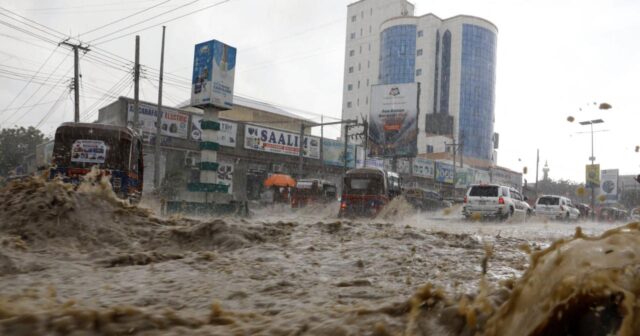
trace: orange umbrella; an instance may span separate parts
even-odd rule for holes
[[[267,187],[275,186],[278,187],[295,187],[296,183],[295,178],[294,180],[291,176],[284,174],[273,174],[264,181],[264,185]]]

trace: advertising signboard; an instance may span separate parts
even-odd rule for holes
[[[586,165],[585,171],[585,175],[586,187],[591,188],[600,186],[600,168],[599,164],[595,164],[593,165]]]
[[[225,109],[230,109],[233,105],[233,92],[235,71],[236,55],[236,48],[227,45],[217,40],[206,41],[195,46],[194,61],[192,80],[191,105],[200,107],[203,106],[214,106]]]
[[[236,146],[237,128],[237,124],[233,122],[219,120],[220,124],[220,129],[218,132],[218,142],[221,146],[234,147]],[[192,115],[191,129],[190,136],[192,140],[199,141],[201,140],[202,130],[200,124],[204,117],[200,116]]]
[[[224,161],[220,161],[217,172],[217,182],[220,184],[227,185],[229,186],[228,191],[229,195],[233,193],[233,179],[234,167],[233,163],[231,163]]]
[[[464,168],[458,167],[456,170],[456,183],[455,187],[461,189],[467,188],[469,185],[473,183],[473,175],[472,177],[473,172],[468,168]]]
[[[418,83],[406,83],[404,84],[382,85],[373,85],[371,91],[371,107],[369,121],[369,132],[370,150],[371,156],[392,157],[413,157],[417,154],[418,112]]]
[[[323,140],[323,160],[325,164],[343,167],[344,165],[344,143],[339,141],[324,138]],[[354,168],[355,166],[354,156],[355,152],[355,145],[349,145],[347,149],[347,168]]]
[[[436,161],[435,168],[435,179],[437,182],[446,183],[452,184],[454,180],[454,168],[452,164],[444,163],[445,162]]]
[[[613,203],[617,202],[618,198],[618,181],[619,169],[608,169],[601,171],[600,185],[601,195],[605,195],[605,203]]]
[[[88,140],[80,139],[75,141],[72,145],[71,152],[71,162],[90,163],[104,163],[107,155],[108,146],[101,140]]]
[[[161,135],[183,139],[187,139],[188,127],[188,121],[189,117],[187,113],[184,113],[174,109],[170,109],[163,107],[161,119]],[[157,105],[152,105],[143,103],[139,103],[139,121],[142,131],[146,133],[156,134],[156,125],[158,110]],[[128,106],[128,111],[127,116],[129,124],[133,126],[134,112],[134,106],[131,102]]]
[[[434,179],[435,175],[435,161],[428,159],[415,157],[413,160],[413,175],[415,176],[427,178]]]
[[[479,184],[486,184],[491,183],[490,177],[491,177],[489,172],[488,171],[480,170],[475,170],[474,173],[474,182],[472,183]]]
[[[247,149],[266,152],[295,156],[299,156],[299,135],[285,131],[248,124],[245,127],[245,140],[244,147]],[[312,136],[304,136],[303,143],[303,156],[308,158],[319,159],[320,155],[319,156],[320,139]]]

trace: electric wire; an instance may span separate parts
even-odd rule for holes
[[[167,3],[171,1],[172,0],[167,0],[163,2],[162,2],[150,7],[119,19],[106,24],[88,31],[81,34],[78,37],[89,34],[91,33],[107,27],[116,23],[118,23],[122,21],[132,17],[150,10],[159,6]]]

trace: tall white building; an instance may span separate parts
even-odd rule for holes
[[[405,0],[361,0],[348,5],[346,39],[342,115],[342,119],[359,119],[369,116],[369,106],[371,90],[370,86],[378,83],[378,74],[380,50],[380,27],[383,22],[395,17],[413,15],[414,5]]]
[[[444,20],[432,14],[413,16],[414,6],[406,1],[362,0],[348,6],[343,105],[343,118],[369,116],[371,85],[420,82],[418,153],[435,153],[445,151],[444,142],[463,142],[462,151],[465,156],[485,161],[495,161],[494,109],[497,29],[495,25],[484,19],[472,16],[460,15]],[[377,7],[388,8],[376,16]]]

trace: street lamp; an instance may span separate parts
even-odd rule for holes
[[[580,125],[590,125],[591,141],[591,155],[589,159],[593,167],[595,159],[594,152],[594,138],[593,133],[594,135],[593,126],[595,124],[600,124],[605,122],[601,119],[597,119],[593,120],[579,122]],[[591,187],[591,213],[592,221],[595,221],[595,186],[592,182]]]

